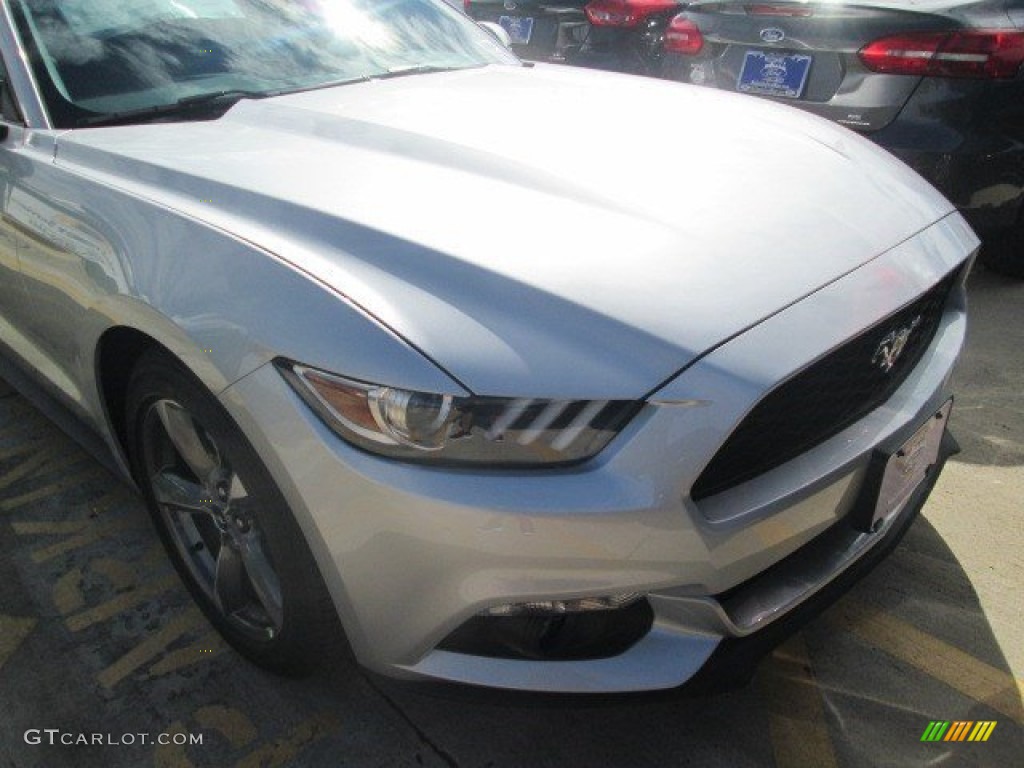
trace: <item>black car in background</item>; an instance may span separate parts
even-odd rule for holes
[[[984,0],[975,3],[952,0],[865,0],[861,2],[751,2],[747,0],[696,0],[671,21],[665,36],[664,77],[756,95],[801,107],[861,132],[911,165],[955,203],[985,240],[980,259],[997,271],[1024,278],[1024,0]]]
[[[552,0],[548,3],[537,0],[465,0],[464,9],[473,19],[498,23],[509,33],[512,49],[521,57],[528,60],[563,63],[642,75],[660,75],[664,52],[663,37],[669,20],[686,6],[675,0]]]
[[[587,36],[589,25],[583,7],[587,0],[564,0],[552,3],[542,3],[535,0],[464,0],[464,10],[472,19],[500,24],[508,34],[512,50],[523,59],[537,61],[569,62],[579,50]]]

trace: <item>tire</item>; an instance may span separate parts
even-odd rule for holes
[[[992,271],[1013,278],[1024,279],[1024,223],[1018,223],[1012,230],[986,239],[982,246],[979,258],[984,265]]]
[[[229,644],[257,665],[277,673],[300,677],[311,673],[336,651],[350,656],[335,609],[303,535],[276,484],[248,441],[213,395],[169,354],[157,349],[143,354],[134,370],[128,386],[126,414],[132,470],[169,557],[200,608]]]

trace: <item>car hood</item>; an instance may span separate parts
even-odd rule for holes
[[[906,167],[855,135],[810,115],[756,99],[664,82],[561,68],[497,66],[459,72],[408,76],[238,104],[217,121],[81,129],[60,135],[56,162],[154,200],[256,243],[348,297],[427,355],[470,390],[479,394],[550,397],[641,397],[701,354],[877,256],[951,212],[953,207]]]

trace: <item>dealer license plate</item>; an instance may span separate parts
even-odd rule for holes
[[[511,44],[520,45],[528,45],[531,37],[534,21],[533,17],[525,17],[503,15],[499,17],[499,25],[508,33]]]
[[[812,56],[801,54],[787,54],[770,51],[752,51],[746,53],[742,69],[737,82],[737,89],[741,92],[789,98],[800,98],[806,82],[812,61]]]

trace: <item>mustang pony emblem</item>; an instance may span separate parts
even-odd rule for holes
[[[872,364],[877,366],[887,373],[892,369],[903,351],[912,332],[920,324],[922,317],[918,314],[909,325],[890,332],[881,340],[871,360]]]

